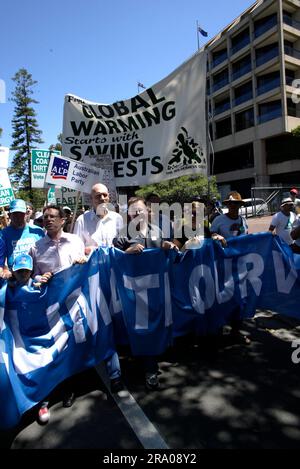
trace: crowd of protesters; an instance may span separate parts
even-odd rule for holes
[[[158,211],[161,200],[157,194],[150,194],[147,198],[133,197],[128,201],[126,218],[122,217],[110,203],[108,187],[100,183],[93,186],[91,192],[91,209],[82,211],[75,216],[71,208],[67,206],[48,205],[36,211],[32,204],[20,199],[13,200],[7,210],[2,210],[0,217],[0,277],[8,281],[10,296],[15,289],[25,285],[31,288],[39,288],[50,281],[52,276],[58,271],[70,267],[73,263],[84,263],[94,250],[100,247],[114,247],[133,255],[140,255],[145,248],[154,247],[164,249],[184,250],[200,247],[204,238],[210,238],[226,248],[228,238],[247,234],[248,228],[246,219],[238,213],[244,202],[240,194],[235,191],[230,192],[223,203],[229,210],[224,215],[217,200],[202,199],[196,196],[189,205],[189,210],[182,216],[171,220],[169,216]],[[291,187],[290,196],[281,201],[280,210],[273,215],[269,231],[279,236],[296,254],[300,254],[300,202],[298,190]],[[154,356],[140,357],[144,368],[146,387],[151,390],[159,388],[158,358]],[[118,353],[114,353],[105,363],[112,394],[123,389]],[[236,308],[231,325],[233,335],[243,343],[250,344],[250,338],[241,334],[240,308]],[[62,404],[66,407],[72,406],[75,397],[72,377],[64,382],[65,394]],[[51,416],[46,399],[39,407],[38,416],[40,422],[46,423]],[[203,216],[197,217],[201,211]]]

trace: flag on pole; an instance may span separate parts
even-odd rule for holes
[[[209,34],[205,31],[199,26],[198,27],[198,33],[199,31],[202,36],[207,37],[208,35]]]
[[[140,82],[138,82],[138,87],[145,89],[147,88]]]

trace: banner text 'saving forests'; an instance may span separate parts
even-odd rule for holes
[[[114,166],[114,173],[117,186],[142,185],[158,182],[184,175],[206,173],[206,132],[205,109],[206,53],[197,53],[168,76],[139,95],[127,100],[119,101],[109,105],[96,103],[69,94],[65,96],[63,131],[63,155],[93,165],[104,155],[111,155]]]

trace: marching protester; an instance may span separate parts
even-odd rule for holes
[[[148,222],[148,211],[144,198],[132,197],[128,202],[128,216],[129,222],[128,227],[124,227],[117,238],[116,237],[113,241],[114,246],[128,254],[141,254],[145,248],[153,248],[174,249],[178,250],[178,247],[173,243],[167,240],[164,240],[160,228]],[[141,357],[144,366],[146,387],[150,390],[154,390],[159,388],[158,369],[158,364],[157,357],[152,355]]]
[[[292,240],[294,240],[293,244],[291,244],[292,251],[296,254],[300,254],[300,213],[299,215],[300,209],[300,200],[298,199],[299,200],[295,205],[296,213],[298,213],[296,219],[293,224],[292,228],[291,235]]]
[[[63,229],[64,232],[71,233],[72,220],[72,216],[73,214],[71,208],[67,206],[64,206],[63,208],[65,215],[65,223]]]
[[[91,195],[92,209],[85,212],[77,218],[73,232],[81,238],[85,246],[85,254],[89,254],[94,249],[100,246],[112,246],[112,242],[114,238],[123,226],[123,220],[121,215],[109,209],[109,195],[108,188],[104,185],[99,183],[92,186]]]
[[[183,251],[187,248],[196,247],[200,247],[201,242],[205,237],[209,239],[210,235],[209,229],[203,217],[204,213],[202,210],[202,204],[196,200],[191,203],[191,210],[190,217],[180,220],[178,226],[175,230],[175,235],[177,235],[177,231],[180,231],[181,235],[173,240],[176,245],[179,249]]]
[[[77,218],[74,229],[74,233],[83,241],[85,248],[85,254],[89,255],[92,251],[98,247],[108,247],[112,246],[115,237],[123,227],[123,219],[119,214],[109,209],[109,193],[108,189],[104,184],[98,183],[93,186],[91,190],[91,197],[92,209],[85,212]],[[123,384],[121,380],[121,370],[117,352],[115,352],[111,358],[106,361],[106,367],[107,373],[110,379],[110,388],[112,393],[120,392],[123,388]]]
[[[4,209],[1,213],[0,211],[0,230],[4,229],[5,228],[9,225],[10,222],[9,217],[6,211]]]
[[[63,227],[65,219],[65,213],[61,207],[53,205],[49,205],[44,208],[43,213],[43,221],[46,232],[45,237],[39,240],[30,250],[30,254],[33,259],[33,273],[35,280],[43,282],[45,278],[47,278],[62,269],[69,267],[75,263],[82,263],[86,262],[83,243],[78,236],[68,233],[63,232]],[[65,394],[63,400],[63,407],[71,407],[74,401],[75,397],[73,390],[73,381],[72,377],[64,382]],[[46,407],[43,403],[41,409],[44,409],[42,413],[46,413]]]
[[[32,226],[34,223],[34,213],[35,211],[33,206],[30,202],[26,202],[26,218],[25,216],[26,223],[27,223]]]
[[[300,203],[300,199],[298,198],[299,194],[299,191],[294,187],[292,188],[291,188],[289,192],[290,192],[290,197],[292,200],[292,202],[296,205],[299,201]]]
[[[227,245],[226,238],[235,237],[247,234],[248,230],[246,219],[239,215],[239,210],[244,202],[240,194],[236,190],[229,193],[227,198],[222,203],[228,207],[228,213],[217,216],[213,221],[210,228],[211,238],[216,241],[220,241],[224,247]],[[242,325],[240,306],[233,311],[233,318],[231,322],[231,336],[236,341],[240,341],[248,345],[251,342],[249,338],[241,333],[240,329]]]
[[[6,259],[8,269],[11,270],[15,257],[20,254],[27,254],[36,241],[44,237],[44,233],[42,229],[36,226],[31,226],[26,223],[26,217],[27,209],[25,201],[21,199],[14,199],[10,205],[10,225],[0,231],[0,236],[4,243],[4,260],[1,266],[3,270],[0,273],[0,277],[10,276],[10,272],[3,266]]]
[[[158,225],[162,233],[164,239],[169,240],[169,241],[173,239],[174,235],[172,223],[169,217],[165,214],[160,211],[158,214],[158,212],[161,201],[160,197],[155,193],[151,193],[145,198],[147,208],[148,208],[150,222]],[[156,223],[156,218],[157,220],[158,223]]]
[[[270,232],[277,235],[288,245],[292,245],[293,241],[291,235],[292,227],[296,219],[296,214],[293,212],[294,204],[293,200],[290,198],[284,198],[281,203],[280,207],[280,211],[273,215],[269,229]]]
[[[14,310],[16,301],[21,301],[17,299],[20,292],[23,287],[27,287],[29,290],[38,289],[41,284],[45,284],[51,278],[51,274],[46,274],[41,278],[39,283],[35,283],[31,277],[33,270],[33,262],[32,257],[28,254],[21,254],[16,257],[12,266],[12,276],[8,280],[7,301],[10,308]],[[47,423],[50,418],[50,411],[48,408],[49,403],[47,401],[43,401],[39,406],[38,419],[40,423]],[[25,324],[30,325],[30,321],[26,318]]]

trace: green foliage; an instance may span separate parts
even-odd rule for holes
[[[14,115],[12,121],[13,132],[12,135],[13,141],[10,149],[15,152],[10,170],[10,174],[12,182],[17,182],[19,187],[30,192],[29,199],[32,200],[33,196],[31,193],[31,150],[37,148],[37,144],[43,143],[41,136],[42,132],[38,128],[38,123],[36,119],[36,113],[31,105],[39,102],[32,98],[33,92],[32,88],[38,83],[32,79],[32,75],[25,69],[20,69],[12,79],[16,82],[15,90],[13,91],[11,99],[15,104]]]
[[[297,128],[292,129],[292,131],[291,132],[294,137],[300,137],[300,126],[295,127]]]
[[[57,151],[61,151],[62,153],[62,133],[60,133],[57,137],[58,142],[56,144],[52,144],[49,146],[49,150],[52,151],[56,150]]]
[[[197,176],[184,176],[169,180],[165,182],[148,185],[143,187],[136,191],[136,195],[140,197],[147,197],[150,193],[155,193],[160,196],[162,202],[166,202],[170,204],[176,202],[182,203],[191,201],[196,197],[210,196],[210,198],[219,196],[215,177],[209,178],[209,186],[208,183],[208,178],[202,174]]]
[[[31,191],[24,189],[20,189],[19,191],[16,187],[14,190],[15,197],[18,198],[22,199],[28,202],[30,201],[33,205],[36,210],[41,209],[44,205],[45,202],[47,198],[47,190],[43,189],[32,189]]]

